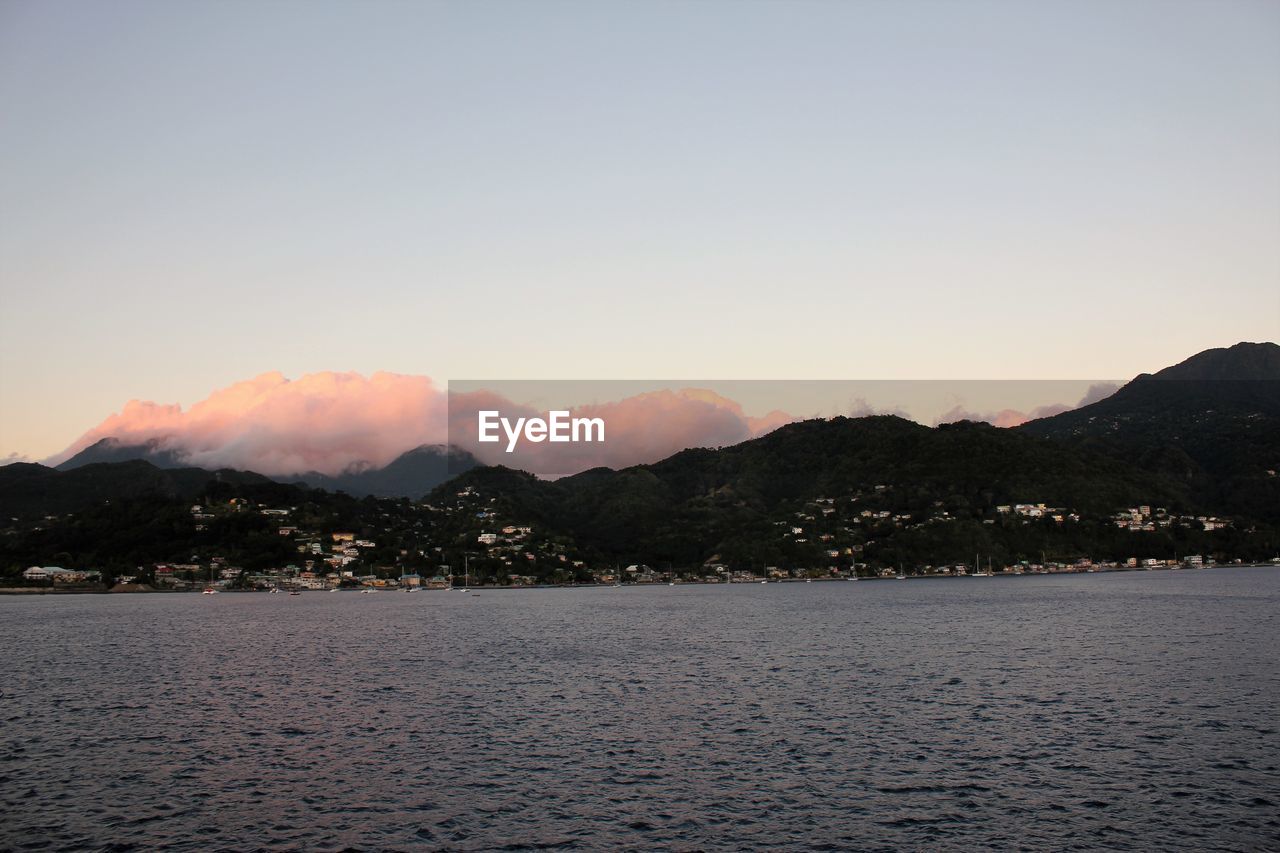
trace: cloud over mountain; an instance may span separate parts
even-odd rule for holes
[[[487,391],[454,394],[451,405],[449,442],[465,449],[485,464],[500,464],[546,475],[561,475],[598,467],[619,468],[656,461],[690,447],[720,447],[759,437],[797,418],[777,410],[760,417],[749,416],[738,402],[704,388],[662,389],[633,395],[618,400],[570,407],[571,417],[600,418],[607,424],[606,439],[603,443],[522,443],[514,453],[506,453],[503,443],[484,443],[477,441],[477,412],[486,409],[500,409],[507,418],[545,417],[547,413],[528,406],[515,405]]]
[[[603,465],[618,467],[653,461],[692,446],[723,446],[756,437],[795,419],[777,410],[759,418],[746,414],[737,402],[703,389],[663,390],[572,409],[575,416],[604,417],[609,425],[609,442],[592,445],[533,445],[529,456],[505,457],[496,446],[474,442],[476,410],[484,408],[497,409],[512,417],[545,416],[543,412],[488,392],[455,395],[451,411],[446,389],[428,377],[379,372],[367,377],[357,373],[316,372],[292,381],[276,371],[219,390],[186,409],[178,405],[132,400],[45,463],[58,465],[105,438],[122,447],[147,445],[149,454],[164,453],[186,465],[205,468],[230,467],[279,477],[314,472],[330,476],[386,466],[407,450],[424,445],[451,442],[477,452],[484,462],[523,465],[532,470],[560,473]]]
[[[447,395],[428,377],[378,372],[368,377],[355,373],[321,372],[291,380],[273,371],[219,390],[190,408],[133,400],[47,462],[55,465],[103,438],[114,438],[127,445],[155,442],[159,448],[173,452],[189,465],[208,468],[231,467],[284,476],[311,470],[336,476],[352,466],[383,467],[409,448],[444,440]]]
[[[407,451],[426,445],[454,444],[488,464],[502,464],[553,477],[600,466],[619,468],[656,461],[688,448],[726,446],[759,437],[802,416],[774,409],[761,417],[750,414],[736,401],[707,388],[672,387],[571,407],[573,417],[601,418],[609,425],[604,443],[522,443],[517,453],[506,453],[504,445],[477,442],[477,411],[495,409],[510,419],[546,417],[547,412],[486,390],[450,393],[429,377],[380,372],[367,376],[356,373],[320,372],[291,380],[275,371],[220,389],[191,407],[133,400],[46,462],[56,465],[107,438],[106,450],[144,448],[143,458],[165,460],[157,464],[250,470],[278,478],[310,473],[332,477],[383,468]],[[982,413],[968,412],[961,402],[936,420],[936,424],[963,419],[983,420],[1005,428],[1074,408],[1066,404],[1045,405],[1026,413],[1012,409]],[[886,409],[858,398],[849,401],[849,414],[906,413],[897,407]],[[1115,386],[1094,385],[1077,407],[1109,394]]]

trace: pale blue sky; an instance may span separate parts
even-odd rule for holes
[[[1280,338],[1280,4],[1273,2],[1047,2],[514,2],[490,3],[5,2],[0,15],[0,454],[52,454],[132,397],[185,404],[261,371],[386,370],[439,377],[1014,378],[1123,377],[1168,365],[1206,347]]]

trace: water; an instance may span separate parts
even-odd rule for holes
[[[1280,848],[1280,570],[1222,570],[926,581],[398,594],[76,596],[0,599],[0,633],[6,660],[0,710],[0,848],[220,848],[677,849],[1239,849]]]

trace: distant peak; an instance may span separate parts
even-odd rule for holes
[[[1269,342],[1241,342],[1229,347],[1209,349],[1151,375],[1143,374],[1138,380],[1154,379],[1197,380],[1280,380],[1280,345]]]

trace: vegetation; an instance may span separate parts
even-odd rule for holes
[[[929,428],[892,416],[806,421],[785,426],[761,438],[719,450],[690,449],[654,464],[620,470],[596,469],[550,483],[503,467],[476,467],[436,487],[424,499],[353,497],[343,492],[277,483],[248,472],[161,469],[143,460],[90,464],[63,471],[23,463],[0,468],[0,572],[13,578],[29,565],[57,564],[102,570],[109,578],[160,562],[239,566],[250,572],[309,560],[374,574],[451,572],[465,561],[481,580],[578,582],[631,563],[698,573],[709,562],[747,571],[770,567],[821,574],[970,561],[980,553],[997,565],[1049,560],[1166,558],[1193,552],[1219,559],[1266,560],[1280,551],[1280,346],[1244,345],[1201,354],[1153,377],[1141,377],[1100,403],[1008,430],[967,422]],[[437,472],[447,453],[429,447],[404,456],[395,477]],[[336,558],[327,537],[346,530],[366,543]],[[1133,526],[1116,512],[1136,507],[1156,508]],[[129,449],[103,446],[96,453],[124,453]]]

